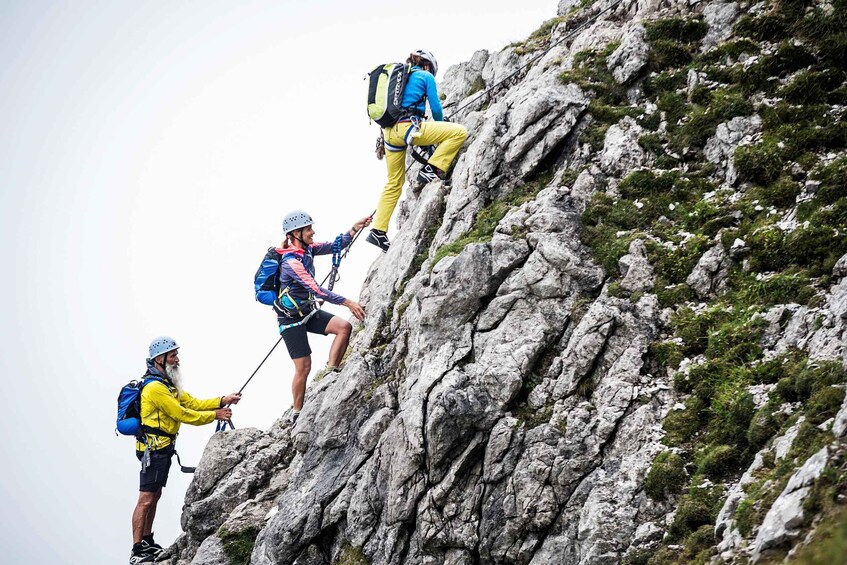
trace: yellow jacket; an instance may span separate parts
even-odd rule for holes
[[[205,425],[215,420],[215,410],[220,407],[221,398],[217,397],[203,400],[199,400],[184,391],[180,395],[177,389],[159,381],[152,381],[142,389],[140,407],[142,425],[157,428],[168,434],[176,435],[180,428],[181,423],[196,425]],[[150,434],[148,438],[151,443],[151,449],[156,450],[169,446],[172,442],[168,437]],[[137,451],[144,451],[146,447],[144,443],[137,441],[136,446]]]

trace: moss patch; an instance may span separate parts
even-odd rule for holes
[[[646,23],[647,39],[650,45],[649,62],[651,70],[660,71],[669,68],[676,68],[681,67],[691,62],[699,42],[705,35],[708,30],[708,25],[700,19],[669,18]]]
[[[224,551],[231,565],[245,565],[249,563],[255,542],[259,532],[259,528],[251,527],[235,532],[229,531],[222,527],[217,533],[223,545]]]
[[[337,558],[332,563],[332,565],[371,565],[371,561],[366,557],[361,546],[354,546],[348,543],[343,545]]]
[[[667,451],[659,454],[654,460],[644,482],[644,487],[646,494],[655,500],[661,501],[665,500],[667,496],[680,493],[688,478],[684,468],[684,461],[678,454]]]

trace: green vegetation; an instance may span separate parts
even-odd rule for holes
[[[679,502],[674,520],[668,529],[671,539],[679,540],[705,526],[713,525],[722,504],[725,493],[723,487],[719,485],[708,486],[705,482],[690,485],[688,492],[681,497]]]
[[[800,565],[830,565],[842,561],[847,553],[847,508],[841,507],[826,518],[816,529],[813,538],[810,543],[802,547],[794,557],[792,561]]]
[[[528,430],[550,421],[553,411],[553,405],[549,404],[537,409],[531,407],[524,403],[512,410],[513,416],[525,425]]]
[[[664,501],[669,495],[680,493],[688,478],[684,468],[684,461],[678,454],[668,451],[659,454],[654,460],[644,482],[645,493],[655,500]]]
[[[744,488],[746,497],[738,506],[734,517],[739,531],[746,536],[750,534],[756,526],[760,524],[778,496],[783,491],[791,476],[797,468],[832,439],[831,434],[820,430],[808,422],[804,422],[801,426],[797,437],[787,455],[779,461],[775,461],[771,458],[764,461],[765,466],[757,475],[758,480]],[[822,506],[835,500],[834,491],[846,485],[843,476],[836,480],[821,480],[815,488],[817,495],[810,498],[809,504],[818,504]],[[796,418],[792,418],[783,424],[783,430],[795,423]]]
[[[362,547],[352,545],[348,543],[343,545],[338,556],[332,563],[332,565],[370,565],[371,562],[365,555]]]
[[[649,57],[651,70],[660,71],[665,69],[682,67],[692,61],[694,53],[700,41],[705,35],[708,30],[708,25],[700,19],[692,19],[670,18],[646,23],[647,38],[651,48]]]
[[[749,466],[754,454],[803,416],[807,418],[789,455],[777,462],[770,456],[735,513],[742,534],[749,535],[760,522],[796,468],[832,438],[816,426],[830,419],[842,405],[847,374],[838,362],[810,362],[806,353],[792,350],[766,361],[762,349],[763,313],[774,305],[794,303],[813,307],[821,303],[835,262],[847,248],[847,158],[828,155],[847,149],[847,122],[843,105],[847,104],[847,61],[846,1],[833,2],[830,14],[809,0],[778,0],[758,17],[743,16],[735,27],[736,37],[707,53],[699,54],[699,43],[707,29],[703,21],[673,18],[646,24],[651,49],[648,74],[643,81],[643,96],[659,110],[648,115],[629,104],[627,92],[613,81],[605,65],[610,50],[579,53],[574,59],[574,68],[560,78],[578,84],[593,97],[579,142],[601,150],[607,128],[629,115],[646,128],[638,143],[654,160],[649,168],[635,171],[592,198],[583,214],[583,239],[608,275],[608,294],[625,296],[618,283],[618,263],[634,239],[643,240],[657,277],[653,290],[662,305],[674,309],[665,335],[650,347],[651,369],[678,369],[683,358],[703,355],[703,361],[674,374],[674,386],[683,396],[684,409],[671,411],[664,420],[665,444],[675,449],[658,455],[645,480],[645,492],[657,501],[678,494],[678,510],[668,538],[658,549],[630,553],[625,563],[707,563],[711,558],[714,518],[724,498],[721,482],[733,479]],[[738,190],[719,190],[702,150],[721,122],[755,114],[762,118],[762,131],[755,144],[739,147],[732,159],[740,184]],[[686,280],[703,253],[720,243],[727,251],[736,239],[744,240],[743,258],[730,261],[721,295],[700,306]],[[834,492],[847,490],[843,471],[815,485],[812,507],[833,513]],[[750,386],[775,385],[763,406],[755,406]],[[796,207],[797,224],[776,223]],[[688,90],[688,73],[693,69],[703,80]],[[800,403],[800,409],[789,417],[783,404]]]
[[[251,527],[235,532],[229,531],[222,526],[217,533],[223,545],[224,551],[231,565],[245,565],[249,563],[252,552],[259,530],[257,527]]]
[[[565,16],[555,17],[544,22],[539,28],[532,32],[526,40],[513,43],[509,45],[515,49],[516,54],[523,55],[544,48],[551,40],[553,31],[557,25],[568,19]]]

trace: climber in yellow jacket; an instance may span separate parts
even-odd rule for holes
[[[238,393],[202,400],[196,399],[183,389],[179,367],[178,346],[172,338],[163,336],[153,340],[150,345],[144,386],[140,394],[141,438],[136,443],[136,455],[142,463],[138,501],[132,516],[133,546],[129,564],[153,562],[164,549],[153,540],[153,522],[162,490],[166,485],[172,458],[175,452],[175,440],[181,424],[202,425],[216,420],[229,421],[233,413],[228,405],[237,404],[242,396]]]
[[[411,54],[406,62],[412,66],[407,83],[403,91],[402,106],[408,115],[390,127],[384,128],[383,132],[387,173],[387,182],[380,197],[372,229],[366,240],[387,252],[390,245],[387,233],[389,222],[401,194],[404,180],[406,150],[408,145],[425,146],[438,144],[435,150],[417,176],[418,184],[425,184],[437,179],[446,180],[453,162],[467,137],[467,131],[464,126],[444,121],[443,112],[435,82],[438,66],[435,56],[430,51],[418,50]],[[427,102],[432,114],[433,121],[424,120]]]

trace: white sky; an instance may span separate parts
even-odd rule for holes
[[[329,239],[374,209],[384,182],[384,164],[372,157],[377,128],[369,124],[365,112],[366,73],[379,63],[404,59],[410,50],[424,48],[435,52],[442,69],[469,59],[476,49],[496,50],[523,38],[556,13],[557,0],[430,0],[420,3],[388,1],[72,1],[0,0],[0,238],[3,354],[0,359],[4,395],[0,503],[5,515],[0,528],[0,563],[125,563],[131,546],[130,515],[137,497],[138,469],[131,438],[114,436],[115,401],[120,386],[143,373],[147,346],[154,336],[165,333],[178,339],[188,390],[201,398],[238,390],[277,338],[273,313],[253,300],[252,277],[266,248],[281,241],[280,221],[287,209],[304,208],[316,218],[317,239]],[[268,427],[290,404],[291,363],[282,344],[248,387],[233,416],[237,427]],[[190,477],[173,469],[156,518],[157,541],[167,546],[178,536],[182,502]],[[356,298],[367,267],[380,252],[362,240],[345,262],[336,292]],[[214,427],[183,427],[178,447],[185,464],[196,464]],[[311,337],[315,370],[325,363],[330,338]],[[328,259],[318,261],[318,280],[328,272]],[[346,308],[330,307],[330,311],[347,316]]]

